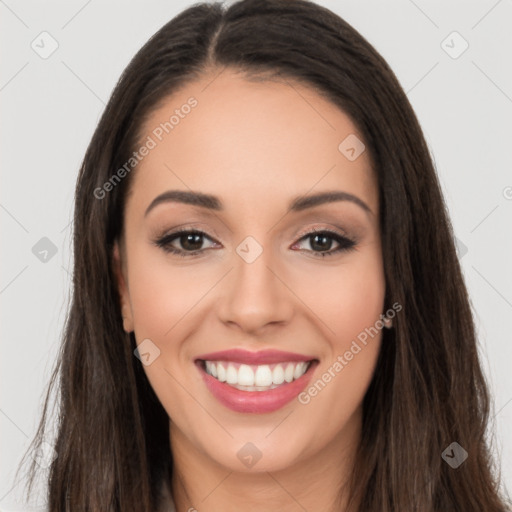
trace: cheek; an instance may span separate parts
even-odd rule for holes
[[[331,349],[338,353],[343,352],[350,346],[351,340],[355,338],[367,328],[374,325],[384,311],[385,280],[380,252],[377,247],[365,247],[361,251],[352,253],[339,264],[334,266],[317,264],[313,272],[312,268],[298,267],[290,278],[294,281],[296,293],[312,311],[318,325],[329,340]]]
[[[306,413],[303,420],[313,428],[317,418],[328,417],[329,421],[324,433],[327,437],[334,434],[344,425],[348,424],[350,418],[359,408],[373,375],[380,348],[383,325],[379,318],[384,311],[385,279],[379,251],[356,254],[350,261],[334,269],[324,269],[316,272],[314,278],[302,278],[302,297],[309,289],[307,303],[312,305],[312,309],[328,343],[322,352],[320,366],[316,369],[315,376],[303,393],[297,398]]]
[[[150,383],[165,409],[179,417],[184,429],[193,427],[186,423],[190,417],[186,414],[191,405],[190,397],[180,384],[194,375],[188,367],[189,361],[184,360],[185,355],[182,350],[183,345],[180,341],[190,335],[192,328],[188,319],[194,318],[194,308],[212,285],[218,278],[212,275],[212,269],[203,271],[199,266],[181,266],[167,261],[166,254],[162,255],[153,250],[141,250],[131,252],[129,273],[130,297],[133,314],[135,337],[139,345],[144,339],[149,339],[158,347],[159,355],[151,363],[143,367]]]
[[[212,274],[211,268],[207,269],[202,266],[182,266],[168,262],[165,255],[154,255],[154,251],[141,252],[132,256],[129,278],[130,286],[130,295],[134,318],[134,326],[137,339],[148,338],[164,342],[172,337],[175,333],[175,328],[185,319],[188,312],[197,305],[216,279]]]

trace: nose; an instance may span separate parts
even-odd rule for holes
[[[259,257],[250,264],[236,253],[233,254],[233,260],[234,268],[230,273],[218,303],[218,313],[222,322],[245,332],[253,334],[261,334],[268,329],[270,325],[285,325],[289,323],[294,313],[293,294],[285,280],[280,274],[278,267],[272,259],[270,250],[263,250]]]

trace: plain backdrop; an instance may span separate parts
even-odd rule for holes
[[[2,107],[0,220],[2,229],[0,291],[2,313],[0,375],[0,509],[5,510],[35,510],[15,504],[18,486],[11,489],[14,470],[36,429],[44,392],[58,349],[69,296],[71,260],[70,229],[75,181],[82,157],[117,79],[134,54],[153,33],[192,2],[184,1],[0,0],[0,38],[1,42],[0,97]],[[453,1],[399,0],[391,1],[319,0],[355,27],[384,56],[398,77],[420,121],[436,165],[458,241],[459,254],[476,317],[482,358],[493,396],[493,420],[496,430],[495,447],[501,461],[503,481],[511,488],[512,476],[512,137],[512,2],[508,0]]]

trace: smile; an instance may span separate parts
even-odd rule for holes
[[[262,413],[271,412],[279,409],[295,398],[307,385],[311,377],[313,369],[318,363],[317,359],[292,353],[270,350],[255,352],[237,349],[201,355],[195,362],[206,386],[215,398],[226,407],[237,412],[252,413]]]
[[[205,361],[205,371],[220,382],[224,382],[238,389],[249,391],[264,391],[275,388],[284,383],[290,383],[299,378],[306,372],[311,362],[290,362],[267,365],[251,365],[227,362]]]

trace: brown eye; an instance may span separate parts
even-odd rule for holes
[[[183,230],[166,235],[158,240],[155,241],[155,244],[167,252],[181,256],[193,256],[203,252],[204,248],[202,247],[206,240],[211,240],[211,238],[201,231],[193,230]],[[211,241],[215,244],[216,242]]]
[[[331,249],[333,242],[333,238],[324,234],[316,234],[309,237],[310,241],[310,246],[315,250],[323,251],[327,251]]]
[[[299,242],[294,245],[294,247],[300,243],[300,241],[309,241],[310,249],[305,249],[309,252],[311,252],[316,256],[322,257],[332,255],[343,251],[347,251],[353,248],[356,243],[350,239],[333,231],[327,230],[318,231],[314,230],[313,232],[307,234],[301,238]],[[338,244],[338,247],[333,250],[331,250],[333,242]]]
[[[198,233],[190,233],[188,234],[182,234],[178,239],[181,245],[185,250],[190,251],[194,251],[200,249],[203,243],[203,236]]]

